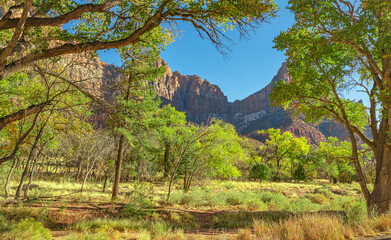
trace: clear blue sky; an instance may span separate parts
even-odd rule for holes
[[[280,9],[276,18],[270,19],[269,23],[263,23],[255,32],[251,34],[248,40],[239,40],[236,32],[229,33],[237,44],[231,47],[231,53],[226,57],[220,54],[208,40],[202,40],[190,25],[179,24],[182,36],[173,43],[167,47],[161,55],[163,59],[167,62],[173,71],[178,71],[185,75],[197,75],[210,82],[219,86],[231,102],[237,99],[242,99],[261,89],[269,83],[278,70],[285,58],[282,53],[273,48],[273,40],[281,31],[286,29],[293,24],[293,17],[286,8],[288,0],[277,0]],[[107,63],[120,64],[119,59],[112,50],[100,55],[101,59]]]

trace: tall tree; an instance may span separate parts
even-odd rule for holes
[[[42,60],[59,61],[63,55],[84,53],[89,56],[94,55],[97,50],[110,49],[115,49],[147,42],[153,43],[157,35],[170,39],[172,27],[178,22],[185,22],[193,26],[202,38],[208,39],[222,52],[228,52],[227,44],[231,42],[224,30],[236,28],[242,37],[247,37],[249,33],[262,22],[276,14],[276,6],[272,0],[245,1],[239,0],[143,0],[139,1],[127,0],[65,0],[53,1],[31,0],[13,0],[11,1],[1,1],[0,6],[4,13],[0,20],[0,82],[15,72],[26,71],[35,63]],[[50,102],[42,102],[27,106],[0,118],[0,130],[11,122],[33,115],[42,110]],[[94,96],[88,93],[89,97]]]
[[[219,49],[223,48],[222,44],[227,38],[222,28],[236,27],[243,36],[247,35],[248,31],[252,29],[267,18],[274,15],[276,7],[270,0],[254,1],[230,0],[143,0],[139,1],[127,0],[95,0],[89,1],[67,0],[56,1],[26,0],[2,1],[2,6],[5,12],[0,21],[1,41],[4,46],[0,54],[0,75],[4,77],[39,60],[61,56],[65,54],[77,53],[107,49],[118,48],[147,40],[153,34],[168,33],[160,26],[179,21],[188,22],[200,33],[201,37],[209,38]]]
[[[153,90],[150,82],[157,78],[161,74],[163,74],[163,69],[155,66],[158,57],[158,53],[157,49],[151,48],[145,48],[142,46],[133,46],[126,49],[122,49],[122,53],[125,63],[123,72],[125,77],[122,80],[120,85],[117,108],[115,115],[115,124],[119,139],[118,144],[118,152],[115,166],[115,173],[112,197],[113,200],[118,198],[124,152],[126,143],[132,146],[139,136],[140,137],[139,133],[144,131],[152,124],[153,114],[157,110],[160,103],[156,98],[156,94]]]
[[[335,120],[343,124],[347,129],[352,145],[352,153],[351,160],[355,167],[358,179],[369,210],[384,212],[390,210],[391,198],[391,159],[390,133],[391,127],[391,99],[390,95],[391,85],[391,23],[390,19],[391,9],[391,2],[387,0],[361,1],[326,0],[322,1],[302,0],[291,0],[289,8],[295,16],[295,23],[293,27],[281,33],[275,40],[276,48],[286,52],[289,72],[293,80],[289,83],[280,82],[274,90],[272,96],[275,103],[293,107],[299,113],[304,114],[307,120],[317,122],[325,118]],[[376,158],[376,179],[373,191],[369,191],[363,174],[362,167],[358,159],[358,147],[356,136],[371,148]],[[368,98],[369,105],[365,106],[359,101],[348,98],[346,94],[348,90],[355,90],[362,91]],[[365,125],[370,127],[372,138],[366,135]]]

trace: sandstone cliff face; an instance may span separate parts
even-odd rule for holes
[[[277,110],[276,106],[275,108],[271,107],[270,100],[269,96],[275,86],[275,82],[282,80],[289,82],[291,79],[289,75],[286,63],[283,63],[276,75],[272,80],[266,87],[244,99],[240,101],[238,100],[230,104],[231,114],[241,113],[246,114],[254,113],[262,111],[271,112]]]
[[[310,144],[317,144],[322,141],[325,141],[327,136],[334,136],[341,137],[344,131],[339,128],[337,132],[322,125],[319,127],[309,124],[300,119],[292,119],[291,114],[280,108],[271,106],[269,96],[275,86],[275,82],[282,80],[289,82],[291,79],[289,75],[286,63],[283,63],[276,75],[266,87],[242,100],[237,100],[232,103],[228,102],[227,98],[223,93],[218,86],[210,84],[207,80],[203,80],[197,76],[185,76],[177,72],[173,72],[164,60],[159,60],[157,65],[166,67],[166,72],[162,78],[158,79],[155,84],[155,88],[158,96],[162,99],[164,104],[170,104],[180,111],[185,112],[189,120],[200,124],[208,121],[213,118],[217,118],[231,123],[235,126],[239,133],[264,142],[264,136],[257,134],[259,130],[271,128],[279,128],[283,131],[288,131],[292,133],[297,137],[306,137]]]
[[[269,96],[273,89],[276,81],[284,80],[288,82],[291,80],[285,62],[281,67],[274,78],[266,87],[242,100],[238,100],[232,103],[228,102],[227,98],[219,87],[195,75],[185,76],[178,72],[173,72],[166,62],[160,59],[156,64],[158,67],[163,66],[166,70],[163,76],[155,81],[154,85],[158,96],[162,99],[163,104],[170,104],[178,110],[186,113],[188,120],[199,124],[206,123],[214,118],[221,119],[234,125],[239,133],[258,140],[263,141],[265,136],[258,134],[259,130],[271,128],[279,128],[283,131],[288,131],[292,133],[297,137],[304,137],[312,144],[317,144],[322,141],[326,141],[326,137],[331,136],[335,136],[341,139],[345,139],[346,135],[346,131],[343,126],[334,123],[330,128],[330,123],[325,122],[318,126],[314,126],[305,122],[300,119],[293,119],[290,114],[282,108],[275,107],[271,107]],[[95,79],[100,77],[101,81],[98,85],[104,93],[103,97],[107,100],[112,100],[116,93],[115,86],[119,82],[120,75],[115,67],[96,60],[90,67],[75,68],[75,73],[86,75],[86,69],[93,70],[94,76],[88,76]],[[97,114],[96,122],[103,123],[105,118],[105,114]]]
[[[198,114],[224,114],[228,112],[228,101],[218,86],[212,84],[206,80],[203,80],[199,77],[195,75],[189,76],[185,76],[178,72],[173,73],[169,66],[162,60],[159,60],[157,66],[163,66],[166,68],[166,72],[163,77],[157,80],[155,84],[155,89],[159,98],[160,96],[165,104],[170,103],[179,111]]]
[[[155,88],[158,96],[162,98],[164,103],[170,103],[180,111],[184,111],[188,113],[197,114],[225,114],[229,115],[240,114],[250,114],[264,112],[271,112],[279,109],[271,106],[269,96],[276,82],[281,80],[290,81],[290,77],[287,68],[286,63],[283,63],[276,76],[272,79],[271,83],[261,90],[242,100],[237,100],[232,103],[228,102],[227,98],[217,85],[213,85],[209,82],[195,75],[185,76],[178,72],[172,72],[172,71],[165,61],[160,59],[157,66],[163,66],[166,68],[166,72],[162,78],[159,78],[155,84]]]

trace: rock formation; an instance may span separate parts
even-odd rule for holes
[[[311,144],[317,144],[321,141],[325,141],[328,136],[344,137],[344,130],[343,126],[338,126],[337,132],[334,127],[330,127],[330,123],[325,123],[319,126],[314,126],[305,122],[301,119],[293,119],[290,113],[281,108],[271,106],[269,96],[276,82],[282,80],[289,82],[291,79],[289,75],[286,63],[283,63],[276,75],[266,87],[242,100],[237,100],[233,102],[229,102],[219,87],[195,75],[189,76],[185,76],[177,72],[173,72],[164,60],[159,60],[157,65],[166,67],[166,72],[162,78],[158,79],[155,84],[155,88],[158,96],[162,99],[163,104],[170,104],[175,107],[179,111],[185,112],[189,120],[198,123],[204,123],[213,118],[222,119],[233,124],[240,133],[261,141],[265,140],[263,135],[257,134],[259,130],[271,128],[280,128],[284,131],[288,131],[292,133],[297,137],[305,136]]]

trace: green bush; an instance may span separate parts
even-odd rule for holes
[[[235,188],[235,184],[231,182],[227,182],[222,185],[227,189],[230,190]]]
[[[107,239],[113,240],[117,240],[122,239],[120,236],[119,232],[111,232],[113,233],[102,231],[98,231],[100,232],[92,233],[88,232],[80,233],[72,233],[64,240],[109,240]]]
[[[356,174],[353,168],[349,165],[340,165],[339,168],[338,181],[342,183],[352,183],[352,181],[356,179]]]
[[[345,202],[342,207],[345,213],[343,219],[346,224],[352,225],[356,226],[362,224],[365,219],[367,211],[366,210],[366,206],[365,201],[362,200],[358,201],[353,200]]]
[[[300,199],[295,199],[290,201],[288,205],[287,203],[284,208],[284,210],[291,212],[302,212],[315,211],[319,210],[320,206],[319,205],[314,203],[310,200],[305,198],[298,198]]]
[[[0,239],[9,240],[19,239],[28,240],[37,240],[50,239],[52,238],[50,230],[44,227],[43,227],[42,223],[36,221],[30,218],[26,218],[21,220],[17,222],[12,222],[8,221],[3,217],[1,217],[0,220],[2,223],[0,229]]]
[[[267,204],[272,204],[280,206],[282,208],[286,205],[287,201],[287,198],[283,195],[279,193],[274,193],[265,191],[261,191],[258,195],[261,201]]]
[[[265,164],[260,162],[256,162],[252,167],[250,172],[250,176],[252,179],[256,179],[261,181],[264,180],[269,180],[271,176],[271,170],[268,165]]]
[[[148,214],[150,214],[153,207],[152,196],[153,198],[152,188],[149,184],[145,183],[135,183],[133,187],[135,188],[129,193],[129,203],[124,206],[124,215],[128,217],[140,218]]]
[[[329,200],[326,196],[320,193],[316,193],[314,194],[310,194],[306,196],[306,197],[314,203],[321,204],[327,203]]]
[[[326,198],[330,199],[334,198],[334,194],[326,187],[318,187],[320,188],[315,188],[313,192],[313,193],[318,194],[316,193],[323,194]]]
[[[306,175],[305,170],[303,164],[300,163],[295,170],[293,174],[293,177],[295,181],[302,181],[306,180]]]

